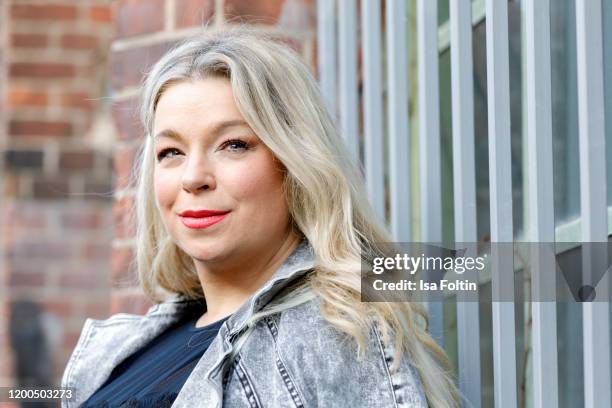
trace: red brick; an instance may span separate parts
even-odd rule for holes
[[[180,28],[190,26],[202,26],[208,23],[214,15],[215,1],[213,0],[175,0],[175,25]]]
[[[90,94],[86,92],[63,92],[60,96],[59,104],[65,107],[69,107],[86,109],[91,109],[92,105],[92,98]]]
[[[112,249],[111,256],[111,283],[113,287],[122,288],[137,287],[137,279],[133,254],[132,249],[127,247],[118,247]]]
[[[114,191],[110,180],[102,179],[96,176],[86,177],[85,181],[84,190],[85,198],[92,199],[98,199],[107,201],[111,201],[113,199]]]
[[[60,154],[59,162],[59,166],[61,170],[89,170],[94,168],[94,153],[90,151],[65,151]]]
[[[14,4],[11,8],[11,18],[16,19],[51,20],[72,20],[76,18],[77,14],[76,7],[71,5],[49,4],[32,4],[26,5]]]
[[[75,66],[71,64],[48,62],[38,62],[34,63],[14,63],[10,64],[9,75],[15,77],[49,78],[62,78],[73,77],[76,72]]]
[[[110,302],[103,304],[99,302],[93,303],[88,303],[84,305],[84,315],[88,316],[93,318],[102,319],[106,318],[110,316]],[[110,292],[109,297],[110,299]]]
[[[116,32],[118,38],[145,34],[163,30],[164,26],[164,0],[122,0],[112,3],[115,22]]]
[[[17,262],[30,261],[38,261],[42,260],[48,262],[59,260],[65,260],[70,258],[72,250],[68,243],[59,241],[49,242],[22,242],[17,245],[12,246],[8,248],[7,253],[10,259]],[[19,267],[22,270],[28,271],[28,265],[20,265],[14,264],[15,268]],[[45,269],[36,267],[36,269]]]
[[[88,243],[85,243],[80,251],[79,256],[83,259],[94,261],[106,261],[110,259],[111,253],[111,249],[109,245]]]
[[[117,177],[116,182],[116,189],[122,189],[128,187],[134,163],[134,159],[138,149],[134,146],[120,147],[116,153],[114,163],[114,169]]]
[[[60,42],[62,47],[72,49],[94,49],[97,44],[97,37],[92,35],[78,34],[66,34],[61,37]]]
[[[11,43],[13,47],[34,48],[45,48],[48,44],[48,36],[45,34],[34,34],[26,33],[22,34],[14,33],[11,38]]]
[[[20,229],[44,229],[47,225],[47,220],[46,215],[35,208],[27,207],[24,206],[19,208],[15,207],[8,211],[7,212],[7,221],[9,226]]]
[[[2,191],[3,197],[21,197],[20,190],[20,175],[13,174],[10,172],[8,172],[4,174],[3,173],[4,191]]]
[[[107,23],[111,22],[112,16],[110,7],[106,6],[91,6],[89,10],[89,19],[94,22],[99,23]]]
[[[111,314],[122,312],[127,313],[144,315],[147,311],[154,304],[143,294],[139,294],[113,293],[111,296]]]
[[[71,301],[58,299],[59,300],[51,300],[44,302],[42,306],[43,306],[45,310],[57,316],[62,317],[68,317],[72,315],[73,311],[73,304]]]
[[[45,286],[45,273],[41,271],[30,272],[20,271],[11,271],[9,274],[9,286],[13,287],[17,286],[30,287],[41,287]]]
[[[68,122],[52,121],[39,121],[11,120],[9,126],[9,134],[16,136],[41,136],[64,137],[70,136],[72,133],[72,124]]]
[[[114,232],[114,236],[119,239],[130,238],[135,236],[136,230],[135,220],[133,210],[134,212],[134,199],[130,197],[125,197],[115,201],[113,208]]]
[[[46,106],[48,103],[48,95],[46,91],[36,91],[24,88],[10,88],[9,93],[8,101],[10,106]]]
[[[109,286],[107,279],[98,275],[92,275],[87,269],[76,271],[70,271],[64,272],[60,275],[59,284],[62,288],[75,289],[97,289],[108,288]]]
[[[152,65],[161,58],[161,56],[173,46],[177,42],[167,42],[163,43],[140,47],[125,50],[111,53],[111,81],[114,89],[118,90],[128,86],[138,86],[143,76],[143,72],[147,72]]]
[[[65,229],[88,230],[96,229],[101,227],[101,223],[100,216],[98,213],[86,210],[80,211],[76,209],[68,213],[62,214],[61,219],[61,227]]]
[[[275,24],[280,16],[284,2],[284,0],[253,1],[251,0],[226,0],[224,3],[224,17],[231,22],[244,22],[260,24]]]
[[[54,176],[47,176],[43,177],[36,177],[33,183],[32,190],[32,194],[34,198],[43,199],[61,199],[63,200],[68,199],[71,193],[69,183],[66,177]]]
[[[138,101],[134,98],[113,103],[112,110],[115,126],[119,134],[118,135],[120,140],[134,140],[142,138],[145,132],[138,116],[138,107],[137,105]]]

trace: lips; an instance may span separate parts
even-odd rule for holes
[[[181,215],[179,216],[196,218],[213,216],[226,214],[230,212],[228,211],[210,210],[186,210],[181,213],[178,214]]]
[[[203,210],[186,210],[179,214],[181,220],[186,227],[194,229],[201,229],[209,227],[223,220],[227,215],[231,211]]]

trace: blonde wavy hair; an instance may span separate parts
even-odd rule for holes
[[[360,351],[364,350],[373,319],[379,324],[385,345],[393,334],[395,358],[391,371],[399,367],[401,354],[406,352],[420,377],[429,405],[435,407],[457,407],[459,396],[446,354],[427,333],[427,317],[421,305],[415,302],[361,302],[361,257],[364,250],[370,253],[376,242],[392,242],[391,236],[379,222],[366,198],[360,173],[350,161],[339,132],[326,108],[316,81],[307,66],[293,50],[264,33],[243,25],[232,28],[216,29],[209,28],[172,48],[153,67],[144,78],[140,104],[140,113],[146,136],[138,155],[133,180],[136,190],[136,260],[140,284],[147,295],[156,302],[164,301],[158,289],[197,298],[204,297],[193,261],[168,236],[156,207],[153,186],[154,153],[152,135],[156,105],[163,92],[175,83],[222,76],[230,81],[236,104],[247,122],[285,168],[285,190],[290,216],[294,225],[309,241],[315,253],[315,268],[307,277],[307,290],[294,290],[253,317],[249,323],[250,330],[259,318],[305,302],[316,296],[320,299],[322,317],[338,329],[354,338]],[[247,331],[234,350],[235,356],[250,331]]]

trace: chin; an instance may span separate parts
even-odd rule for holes
[[[203,248],[195,246],[187,246],[185,251],[189,256],[198,261],[215,262],[221,261],[228,257],[228,250],[221,245],[215,244],[207,245],[207,247]]]

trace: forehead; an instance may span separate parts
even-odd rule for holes
[[[161,95],[156,108],[154,120],[154,134],[168,127],[176,128],[181,126],[194,127],[209,127],[220,121],[239,121],[244,119],[235,103],[229,79],[215,77],[205,79],[182,82],[170,85]]]

